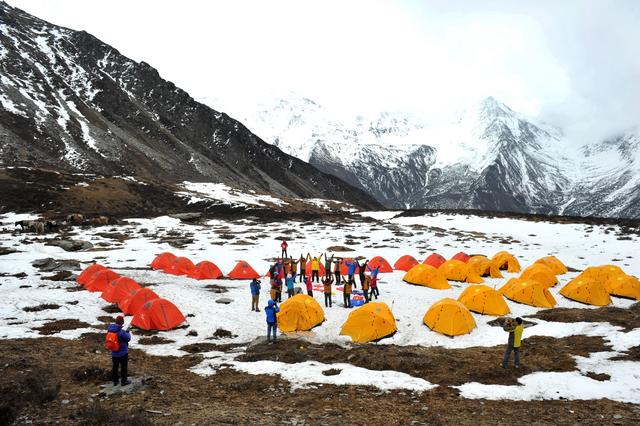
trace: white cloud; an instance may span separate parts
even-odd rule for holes
[[[161,74],[197,97],[238,98],[250,104],[260,93],[296,91],[331,107],[354,110],[407,109],[434,115],[481,96],[492,95],[520,111],[538,116],[567,128],[580,138],[599,136],[639,123],[640,51],[640,3],[632,0],[598,1],[487,1],[455,0],[444,2],[402,1],[259,1],[182,1],[152,0],[96,2],[65,0],[10,0],[11,4],[57,24],[88,31],[136,60],[143,60],[158,68]]]

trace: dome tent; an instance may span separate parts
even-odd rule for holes
[[[438,269],[443,273],[447,280],[457,281],[461,282],[465,281],[471,283],[481,283],[485,280],[472,270],[472,268],[466,263],[455,259],[453,260],[449,260],[443,263]]]
[[[185,257],[177,257],[173,262],[170,267],[166,272],[170,274],[179,276],[184,275],[188,276],[194,272],[196,267],[191,260]]]
[[[470,333],[476,326],[475,320],[469,311],[462,303],[450,298],[444,298],[432,305],[425,314],[422,321],[432,330],[448,336],[455,336]]]
[[[508,306],[500,293],[496,290],[485,285],[471,285],[462,292],[457,300],[471,311],[481,314],[500,316],[508,314],[510,311]]]
[[[476,255],[471,257],[467,263],[471,269],[474,273],[480,276],[489,276],[492,278],[504,278],[500,271],[495,264],[490,261],[486,256]]]
[[[118,306],[123,313],[127,315],[132,315],[138,312],[145,304],[151,300],[160,298],[159,296],[149,288],[141,288],[134,294],[127,297],[123,299],[118,302]]]
[[[91,277],[96,273],[101,270],[106,269],[105,267],[99,264],[96,263],[89,266],[82,271],[80,275],[76,278],[77,283],[84,286]]]
[[[499,270],[506,269],[510,273],[517,273],[521,271],[521,267],[517,259],[513,255],[506,251],[502,251],[495,254],[491,260]]]
[[[605,283],[606,290],[612,295],[640,300],[640,281],[638,278],[625,274],[620,275],[616,275],[608,279]]]
[[[260,276],[251,266],[247,261],[241,260],[236,265],[230,273],[229,271],[228,277],[232,279],[248,279],[259,278]]]
[[[588,278],[593,279],[602,283],[603,284],[607,282],[610,279],[616,276],[625,274],[623,270],[619,267],[615,265],[600,265],[602,266],[589,267],[584,270],[579,276],[583,278]]]
[[[405,255],[401,257],[395,262],[394,267],[396,270],[409,271],[411,268],[419,263],[413,256],[407,255]]]
[[[542,264],[546,266],[556,275],[561,275],[567,273],[568,269],[559,259],[554,256],[546,256],[535,261],[534,264]]]
[[[511,278],[500,290],[500,292],[509,299],[520,303],[536,307],[549,308],[553,308],[557,303],[556,301],[546,286],[535,280],[526,280],[519,278]]]
[[[452,256],[451,260],[457,260],[467,263],[471,257],[472,256],[470,256],[464,252],[459,252]]]
[[[177,258],[174,254],[168,252],[164,252],[155,257],[151,264],[151,268],[157,270],[162,270],[166,272],[169,271],[172,265]]]
[[[102,293],[101,298],[108,302],[113,303],[117,303],[121,300],[127,297],[134,295],[141,287],[138,283],[130,278],[126,277],[120,277],[112,282]]]
[[[340,335],[347,335],[351,337],[353,342],[363,343],[378,340],[393,334],[397,331],[396,321],[388,305],[382,302],[370,302],[352,311],[341,328]]]
[[[135,314],[130,324],[144,330],[170,330],[176,328],[185,321],[185,318],[178,308],[173,303],[165,299],[158,298],[147,301]]]
[[[223,277],[222,271],[213,262],[207,261],[202,261],[195,265],[195,267],[188,276],[191,278],[198,280],[214,279],[218,279]]]
[[[284,332],[301,331],[305,331],[309,330],[323,322],[325,318],[324,313],[319,303],[313,297],[303,294],[298,294],[288,299],[280,305],[280,311],[277,315],[278,320],[277,323],[280,330]]]
[[[371,258],[368,264],[368,266],[372,269],[379,267],[379,273],[388,273],[393,272],[393,269],[387,260],[381,256],[376,256],[372,258]]]
[[[419,264],[412,268],[404,275],[403,280],[408,283],[418,285],[420,285],[436,289],[447,289],[451,288],[444,275],[440,270],[429,265]]]
[[[526,280],[534,280],[539,282],[546,287],[552,287],[557,284],[558,280],[552,270],[544,264],[537,263],[528,267],[521,272],[520,278]]]
[[[429,265],[434,267],[435,268],[439,268],[446,260],[444,257],[436,253],[432,253],[431,255],[426,258],[423,262],[423,264]]]
[[[598,281],[588,278],[584,278],[576,277],[568,283],[560,290],[560,294],[569,299],[591,305],[600,306],[608,306],[612,301],[604,285]]]
[[[93,292],[101,292],[107,289],[110,283],[116,279],[120,278],[120,275],[113,271],[109,269],[105,268],[105,269],[100,270],[91,276],[87,281],[85,287],[88,291]]]

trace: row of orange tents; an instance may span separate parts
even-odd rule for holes
[[[166,299],[161,298],[152,290],[143,287],[131,278],[122,276],[108,268],[98,264],[93,264],[83,270],[76,281],[90,292],[102,292],[100,297],[108,302],[117,304],[121,311],[127,315],[134,315],[130,325],[146,330],[168,330],[176,328],[185,321],[185,317],[173,303]]]
[[[155,257],[150,266],[154,269],[163,271],[169,274],[180,276],[184,275],[197,280],[224,278],[224,275],[218,266],[209,261],[202,261],[195,265],[190,259],[183,257],[178,257],[173,254],[168,252],[164,252]],[[227,275],[227,278],[234,279],[252,279],[260,276],[251,266],[248,262],[241,260],[235,266]]]

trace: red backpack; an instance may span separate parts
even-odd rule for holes
[[[117,332],[110,332],[112,331],[106,333],[105,345],[106,349],[111,350],[109,351],[115,352],[119,351],[120,347],[120,345]]]

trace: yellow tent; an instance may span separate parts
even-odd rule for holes
[[[592,279],[576,277],[568,283],[560,290],[560,294],[567,298],[590,305],[601,306],[605,306],[611,304],[611,298],[604,286],[599,282]]]
[[[483,314],[499,316],[508,314],[510,311],[508,306],[500,293],[496,290],[485,285],[471,285],[464,290],[457,300],[472,311]]]
[[[614,265],[603,265],[601,266],[589,267],[584,270],[579,276],[583,278],[587,278],[595,280],[600,282],[604,285],[609,279],[619,275],[625,275],[624,271],[619,267]]]
[[[384,302],[370,302],[356,309],[350,313],[346,321],[341,328],[340,335],[347,335],[351,337],[354,342],[368,342],[381,339],[394,333],[397,331],[396,321],[389,307]]]
[[[568,269],[559,259],[554,256],[547,256],[537,260],[534,264],[542,264],[550,268],[555,275],[561,275],[567,273]]]
[[[278,327],[282,332],[305,331],[309,330],[323,322],[325,318],[324,313],[320,305],[314,298],[307,295],[299,294],[288,299],[280,305],[280,311],[277,315],[278,321]]]
[[[403,280],[409,283],[419,285],[425,286],[436,289],[447,289],[451,288],[444,275],[440,270],[429,265],[419,264],[414,266],[404,275]]]
[[[443,272],[446,279],[456,281],[465,281],[471,283],[481,283],[485,280],[479,275],[466,263],[456,259],[451,259],[443,263],[438,269]]]
[[[550,308],[554,307],[557,303],[549,291],[547,287],[535,280],[526,280],[519,278],[512,278],[499,290],[503,295],[509,299],[517,302],[537,307]]]
[[[512,255],[506,251],[502,251],[495,254],[491,260],[498,269],[507,269],[507,272],[514,273],[520,272],[521,267],[517,259]]]
[[[492,278],[503,278],[503,277],[498,267],[485,256],[479,255],[475,255],[470,258],[467,263],[472,270],[479,276],[489,276]]]
[[[620,275],[616,275],[608,279],[605,283],[605,288],[609,294],[621,297],[634,298],[632,299],[640,300],[640,281],[636,277],[625,274]]]
[[[551,287],[557,284],[558,280],[552,270],[548,267],[544,265],[539,263],[535,263],[524,270],[520,276],[521,279],[528,280],[534,280],[539,282],[546,287]]]
[[[450,298],[444,298],[431,306],[424,316],[423,321],[431,330],[450,336],[462,335],[471,332],[476,326],[475,320],[469,311],[462,303]]]

